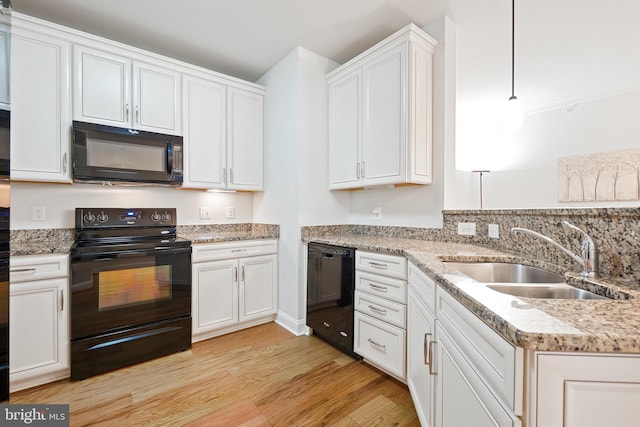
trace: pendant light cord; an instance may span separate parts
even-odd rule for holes
[[[511,48],[512,62],[511,66],[512,76],[511,87],[512,91],[511,98],[515,98],[515,0],[512,0],[512,35],[511,33],[512,39],[512,50]]]

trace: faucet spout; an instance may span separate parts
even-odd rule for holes
[[[566,221],[563,221],[563,225],[579,232],[585,237],[581,246],[581,256],[578,255],[569,250],[549,237],[535,231],[519,227],[514,227],[510,230],[513,234],[522,233],[531,235],[548,243],[556,247],[575,261],[579,263],[583,268],[582,275],[586,277],[598,277],[598,250],[596,245],[592,238],[587,233]]]

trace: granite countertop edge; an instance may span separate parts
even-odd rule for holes
[[[575,352],[640,353],[640,285],[612,278],[583,279],[578,272],[566,271],[559,267],[541,261],[494,249],[468,244],[352,234],[339,235],[311,236],[302,239],[305,243],[314,242],[356,248],[356,249],[404,256],[478,317],[512,344],[527,350]],[[517,262],[549,269],[565,274],[565,280],[575,286],[590,290],[594,287],[605,287],[609,292],[621,298],[625,295],[631,299],[597,300],[546,300],[516,297],[500,293],[481,285],[447,265],[443,260],[476,262],[485,261]]]

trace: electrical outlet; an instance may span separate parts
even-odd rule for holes
[[[211,207],[200,207],[199,210],[199,219],[202,220],[210,220],[211,218]]]
[[[226,217],[227,219],[231,219],[235,218],[235,207],[227,207],[226,210]]]
[[[374,219],[381,219],[382,217],[382,208],[380,207],[375,207],[371,212]]]
[[[36,206],[32,207],[32,220],[35,221],[45,221],[46,219],[46,208],[43,206]]]
[[[491,238],[499,239],[499,225],[497,224],[489,224],[488,227],[488,236]]]
[[[458,234],[461,235],[475,236],[476,234],[476,223],[458,223]]]

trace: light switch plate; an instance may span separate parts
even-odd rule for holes
[[[199,219],[202,220],[210,220],[211,218],[211,207],[200,207],[199,210]]]
[[[380,207],[375,207],[371,212],[374,219],[381,219],[382,217],[382,208]]]
[[[461,235],[475,236],[476,232],[476,223],[458,223],[458,234]]]
[[[499,239],[499,225],[497,224],[489,224],[488,227],[488,236],[491,238]]]
[[[227,219],[231,219],[235,218],[235,207],[227,207],[226,210],[226,217]]]
[[[43,206],[36,206],[32,207],[32,220],[35,221],[45,221],[46,219],[46,208]]]

